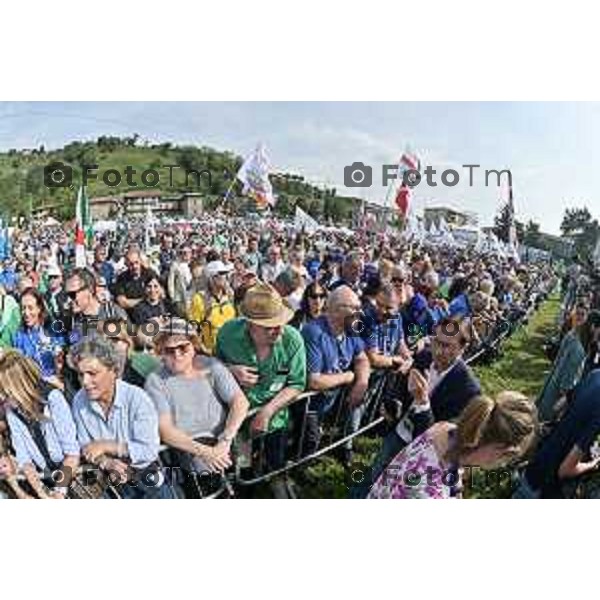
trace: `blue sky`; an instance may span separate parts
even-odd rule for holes
[[[374,185],[367,189],[354,188],[353,193],[381,203],[387,191],[380,184],[381,164],[395,162],[407,146],[419,154],[424,165],[430,165],[437,170],[438,187],[433,188],[421,183],[415,190],[415,207],[443,204],[477,212],[483,225],[490,223],[499,205],[502,192],[494,184],[485,187],[483,170],[511,168],[517,216],[521,220],[532,218],[541,223],[544,230],[557,233],[565,207],[587,205],[595,217],[600,217],[600,187],[595,169],[600,163],[600,103],[553,102],[212,102],[0,102],[0,151],[12,148],[57,147],[76,139],[93,139],[103,134],[124,135],[136,132],[148,140],[205,145],[246,155],[260,141],[265,143],[275,168],[301,174],[317,183],[334,185],[343,193],[343,167],[357,160],[373,166]],[[439,184],[441,171],[450,168],[458,170],[461,181],[454,188]],[[482,165],[475,173],[473,187],[468,186],[468,171],[461,166],[470,163]]]

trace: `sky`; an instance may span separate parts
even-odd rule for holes
[[[138,133],[143,140],[209,146],[247,156],[260,141],[265,144],[274,169],[300,174],[314,183],[336,187],[340,194],[355,195],[382,204],[387,190],[381,183],[382,165],[396,163],[406,148],[420,156],[422,167],[431,166],[436,172],[437,187],[428,186],[424,180],[414,191],[414,208],[418,213],[425,206],[446,206],[478,213],[481,225],[489,225],[506,195],[506,187],[498,187],[494,176],[485,184],[484,170],[511,169],[516,215],[520,221],[536,220],[548,233],[558,233],[565,208],[586,205],[595,217],[600,217],[600,184],[595,170],[600,163],[600,103],[570,102],[141,102],[0,102],[0,151],[37,147],[56,148],[75,140],[92,140],[103,134],[123,136]],[[368,188],[344,188],[344,167],[358,161],[373,168],[373,185]],[[452,187],[441,185],[441,172],[449,168],[458,171],[459,183]],[[467,164],[479,164],[470,187]]]

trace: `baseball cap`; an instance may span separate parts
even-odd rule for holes
[[[46,272],[48,277],[58,277],[62,275],[61,269],[58,266],[54,265],[50,265],[52,266],[49,266]]]
[[[231,265],[225,265],[221,260],[216,260],[208,263],[205,267],[204,271],[207,277],[212,277],[221,274],[226,274],[232,272],[233,266]]]

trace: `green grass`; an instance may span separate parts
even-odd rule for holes
[[[527,327],[519,330],[508,340],[503,345],[501,358],[488,366],[475,367],[474,370],[482,385],[484,392],[489,395],[494,395],[503,390],[512,390],[520,392],[533,399],[537,397],[551,366],[543,351],[543,344],[556,330],[556,321],[560,306],[560,301],[556,296],[547,301],[533,317]]]
[[[547,301],[531,319],[528,326],[515,332],[511,338],[504,343],[500,359],[487,366],[474,367],[474,370],[481,383],[485,394],[493,395],[505,390],[512,390],[520,392],[535,400],[552,365],[543,352],[543,343],[556,331],[556,321],[560,306],[559,298],[553,297]],[[309,466],[292,473],[292,477],[296,480],[299,496],[306,498],[345,498],[348,494],[345,468],[332,456],[326,456]],[[465,496],[471,498],[501,498],[510,496],[508,479],[500,479],[500,483],[486,481],[485,473],[477,472],[473,474],[472,487],[465,490]],[[363,437],[355,440],[355,463],[363,465],[370,465],[377,454],[381,441],[375,438]]]

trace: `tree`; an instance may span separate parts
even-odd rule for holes
[[[587,207],[580,208],[566,209],[561,225],[562,237],[571,241],[577,254],[584,259],[589,259],[593,251],[600,232],[600,226],[597,220],[593,218]]]
[[[125,140],[125,144],[130,147],[135,147],[137,142],[138,141],[140,137],[138,133],[134,133],[131,137],[126,137]]]
[[[540,224],[531,220],[529,220],[525,227],[523,238],[523,241],[525,245],[538,248],[540,247],[540,236],[541,238]]]
[[[510,203],[505,203],[495,218],[493,230],[498,239],[506,243],[509,243],[509,237],[512,217]]]

